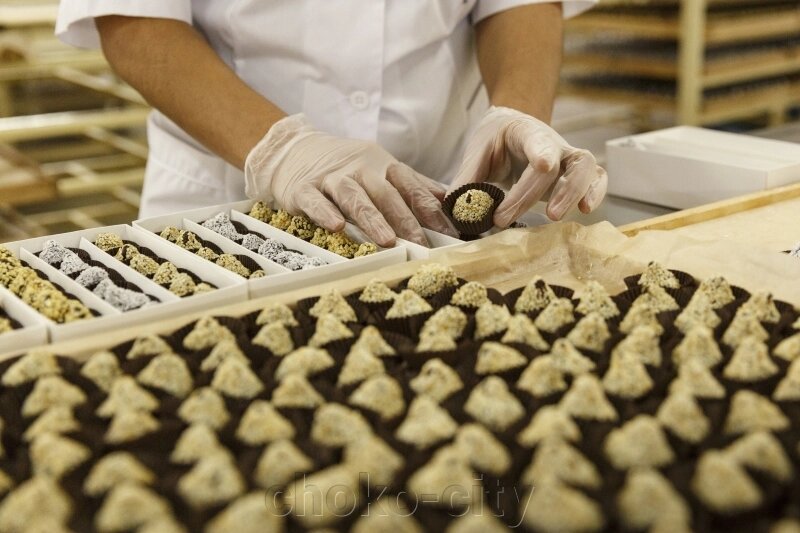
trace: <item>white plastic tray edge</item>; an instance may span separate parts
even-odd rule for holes
[[[27,349],[46,344],[48,340],[48,320],[23,302],[19,298],[4,287],[0,286],[0,305],[9,316],[21,324],[22,328],[9,332],[0,335],[0,356],[21,350]]]

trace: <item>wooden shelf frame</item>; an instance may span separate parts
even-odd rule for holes
[[[749,52],[733,57],[705,60],[703,65],[702,84],[704,89],[713,88],[745,82],[752,79],[765,78],[800,72],[800,43],[783,49],[772,49]],[[599,73],[615,72],[621,74],[667,80],[677,80],[680,74],[676,57],[647,57],[640,55],[611,54],[598,50],[581,50],[570,52],[564,59],[564,71],[577,71]]]
[[[735,0],[675,0],[671,2],[637,2],[614,0],[600,3],[606,7],[640,5],[676,6],[675,14],[624,11],[617,13],[604,9],[582,15],[569,23],[568,30],[583,35],[593,32],[611,32],[633,38],[674,41],[677,46],[677,57],[648,57],[605,54],[601,51],[583,50],[567,53],[564,64],[567,70],[643,77],[652,79],[675,81],[676,92],[675,96],[650,94],[613,88],[593,87],[568,81],[563,84],[565,94],[617,101],[633,102],[640,108],[644,124],[651,110],[668,110],[674,114],[676,123],[691,125],[702,125],[766,115],[771,126],[782,124],[790,107],[800,104],[797,82],[789,82],[770,88],[760,88],[718,97],[705,95],[704,91],[744,83],[800,73],[800,45],[788,42],[785,49],[757,50],[743,53],[740,60],[734,58],[706,59],[706,49],[712,46],[800,34],[800,2],[794,7],[778,4],[772,10],[769,4],[755,10],[747,9],[738,14],[734,11],[708,12],[711,5],[739,5]]]
[[[731,94],[702,99],[694,121],[681,123],[700,125],[711,124],[752,117],[764,113],[774,114],[777,120],[790,107],[800,105],[800,80],[796,82],[758,88]],[[639,109],[641,114],[657,111],[669,112],[674,111],[676,99],[668,95],[650,94],[630,90],[583,86],[566,82],[561,85],[561,94],[587,97],[593,99],[632,104]]]
[[[747,10],[746,15],[738,16],[727,13],[707,15],[708,9],[713,3],[708,0],[680,0],[678,16],[664,16],[657,13],[616,13],[605,10],[590,12],[579,17],[569,23],[570,30],[583,32],[610,31],[649,39],[680,40],[686,33],[687,25],[696,22],[704,22],[697,35],[708,45],[719,45],[777,37],[800,33],[800,10],[786,7],[777,7],[771,12],[768,5],[760,10]],[[694,18],[684,18],[686,13]],[[619,3],[630,5],[631,1]]]
[[[58,12],[58,1],[33,1],[7,0],[0,8],[0,26],[7,27],[54,26]]]

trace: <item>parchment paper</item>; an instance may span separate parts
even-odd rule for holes
[[[453,265],[465,277],[478,280],[504,291],[521,286],[535,274],[542,275],[548,282],[560,284],[579,290],[589,278],[598,281],[613,293],[624,290],[623,277],[641,272],[649,261],[658,261],[666,267],[685,271],[700,279],[722,274],[732,283],[751,291],[769,291],[778,299],[800,306],[800,261],[767,247],[747,245],[731,240],[712,240],[691,238],[674,231],[645,231],[632,238],[626,237],[606,221],[586,228],[575,223],[554,224],[537,228],[507,231],[435,258]]]

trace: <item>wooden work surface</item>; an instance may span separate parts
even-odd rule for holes
[[[708,240],[721,239],[739,242],[748,245],[757,245],[779,251],[789,250],[800,241],[800,197],[786,201],[757,208],[672,230],[679,234],[698,239]]]
[[[791,248],[800,241],[800,183],[746,195],[672,213],[620,227],[620,231],[630,236],[646,230],[670,230],[684,237],[702,240],[722,240],[735,242],[751,246],[756,246],[780,252]]]

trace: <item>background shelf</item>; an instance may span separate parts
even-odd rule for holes
[[[667,0],[629,1],[615,0],[600,3],[600,7],[568,22],[570,41],[565,58],[563,92],[602,100],[631,102],[638,106],[644,125],[653,111],[670,112],[674,123],[708,125],[761,116],[766,117],[770,125],[780,124],[786,119],[787,111],[800,103],[800,2],[781,0],[759,2],[744,0]]]

